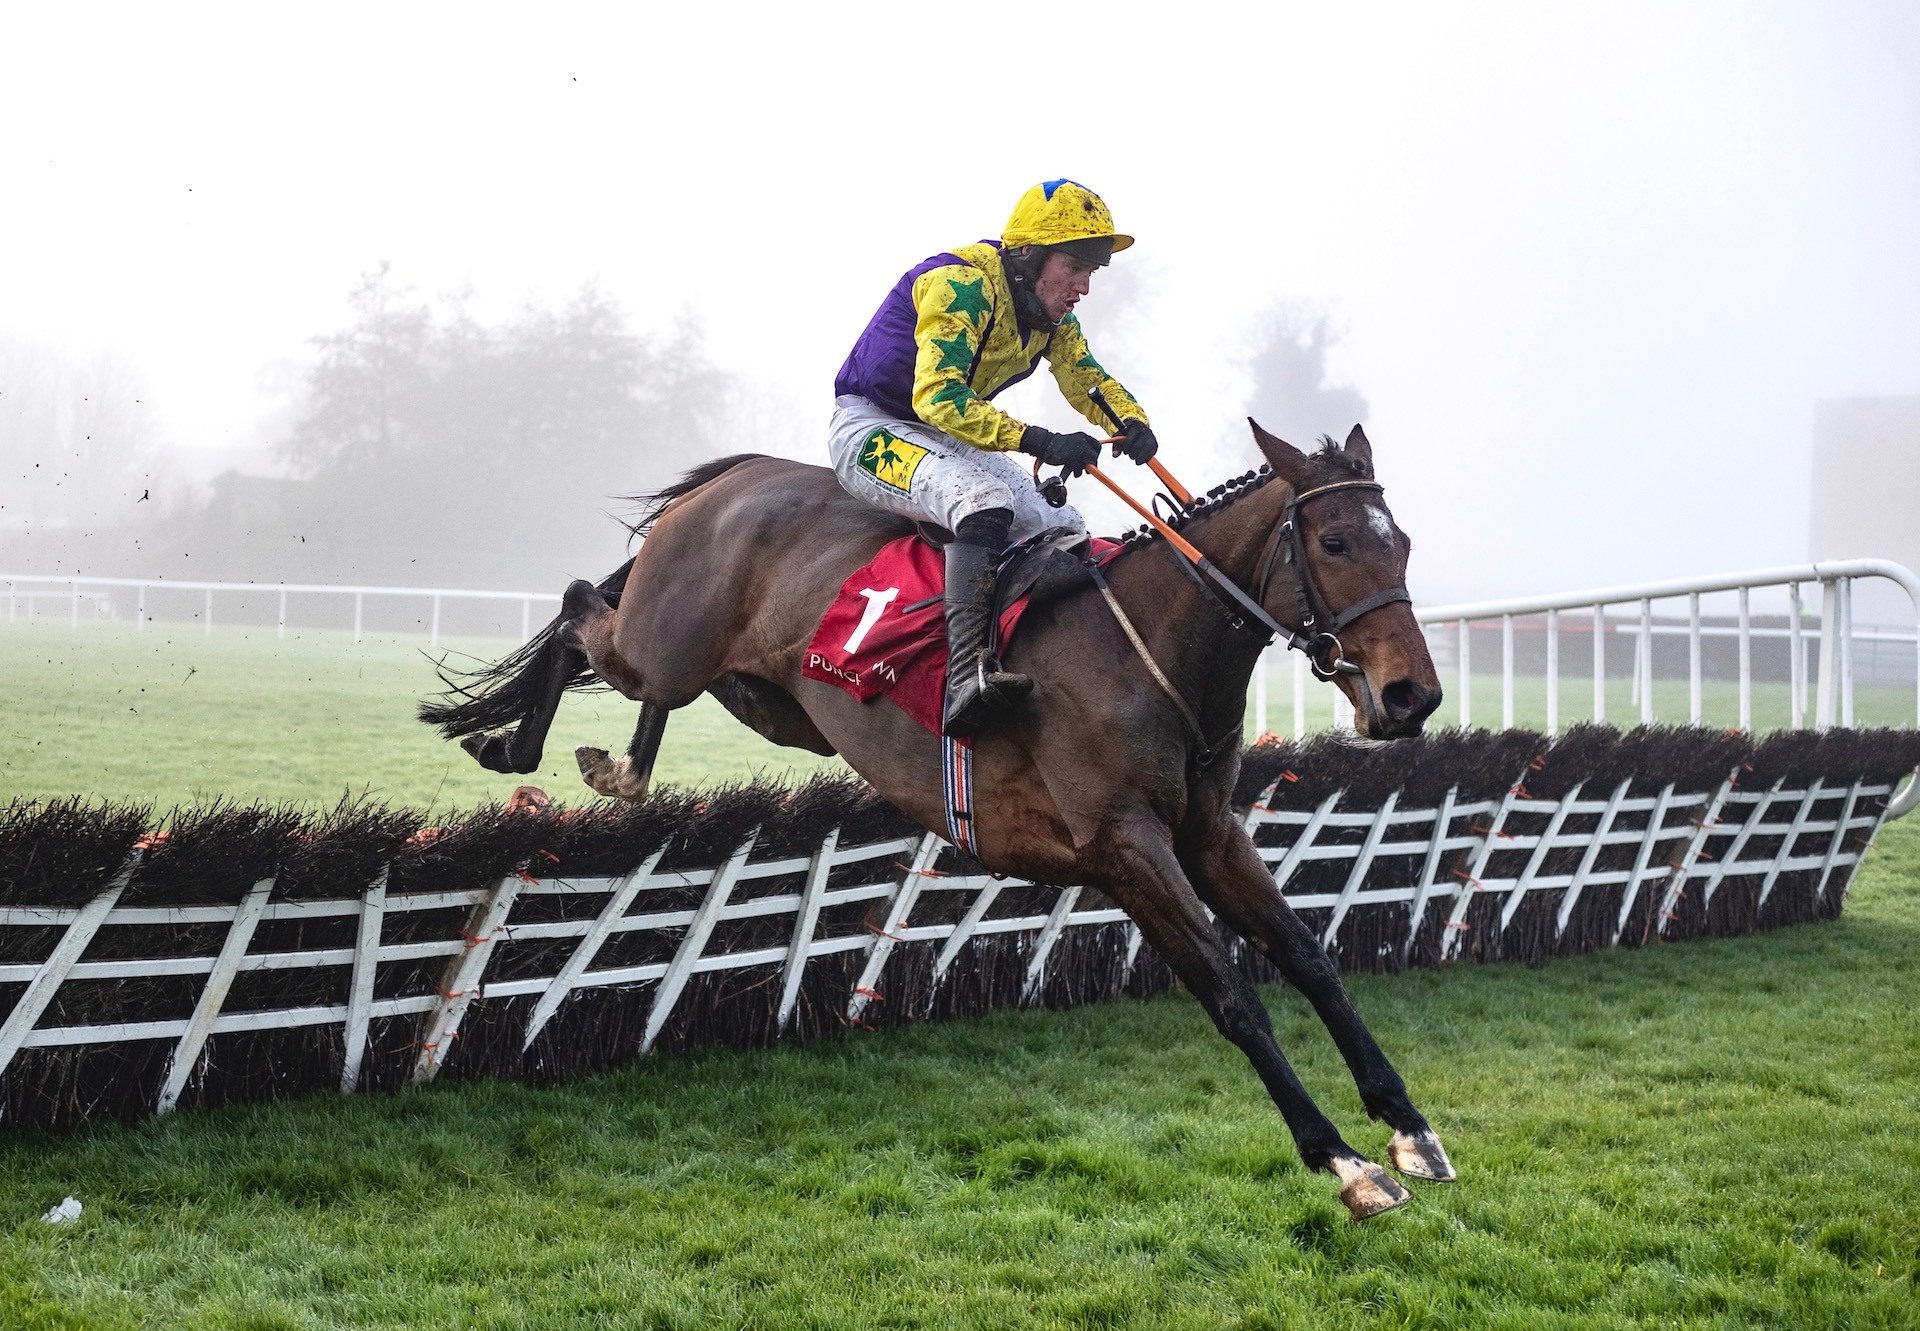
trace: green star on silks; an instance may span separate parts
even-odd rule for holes
[[[935,404],[951,401],[957,414],[963,418],[968,406],[976,397],[967,385],[957,380],[946,384],[933,394],[931,401]]]
[[[977,280],[964,282],[952,279],[946,279],[954,294],[947,308],[948,312],[958,312],[964,315],[971,321],[977,322],[977,316],[984,316],[990,312],[990,305],[985,295],[983,281]]]
[[[965,330],[953,339],[931,339],[933,345],[941,349],[942,354],[936,370],[958,369],[964,371],[971,367],[972,353]]]

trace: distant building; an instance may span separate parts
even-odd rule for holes
[[[1810,491],[1810,555],[1813,559],[1888,558],[1920,574],[1920,395],[1825,399],[1815,403],[1813,461]],[[1856,622],[1912,626],[1914,611],[1903,594],[1875,580],[1859,585],[1855,614]]]
[[[311,488],[308,482],[290,478],[249,475],[230,469],[214,477],[209,483],[212,498],[207,511],[217,521],[235,530],[281,528],[301,518]]]

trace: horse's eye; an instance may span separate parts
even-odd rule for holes
[[[1330,535],[1322,537],[1320,542],[1324,551],[1331,555],[1344,555],[1348,549],[1346,540],[1343,536]]]

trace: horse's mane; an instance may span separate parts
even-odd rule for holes
[[[1277,477],[1267,463],[1257,469],[1227,480],[1196,499],[1194,505],[1167,519],[1168,525],[1182,533],[1190,525],[1218,512],[1269,484]],[[1373,479],[1368,469],[1328,435],[1319,437],[1320,448],[1308,457],[1317,467],[1316,485],[1335,479]],[[1121,545],[1123,554],[1163,539],[1157,530],[1144,524],[1115,538]]]

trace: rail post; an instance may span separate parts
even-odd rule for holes
[[[1548,736],[1557,735],[1559,731],[1559,664],[1558,609],[1549,609],[1546,613],[1546,729]]]

